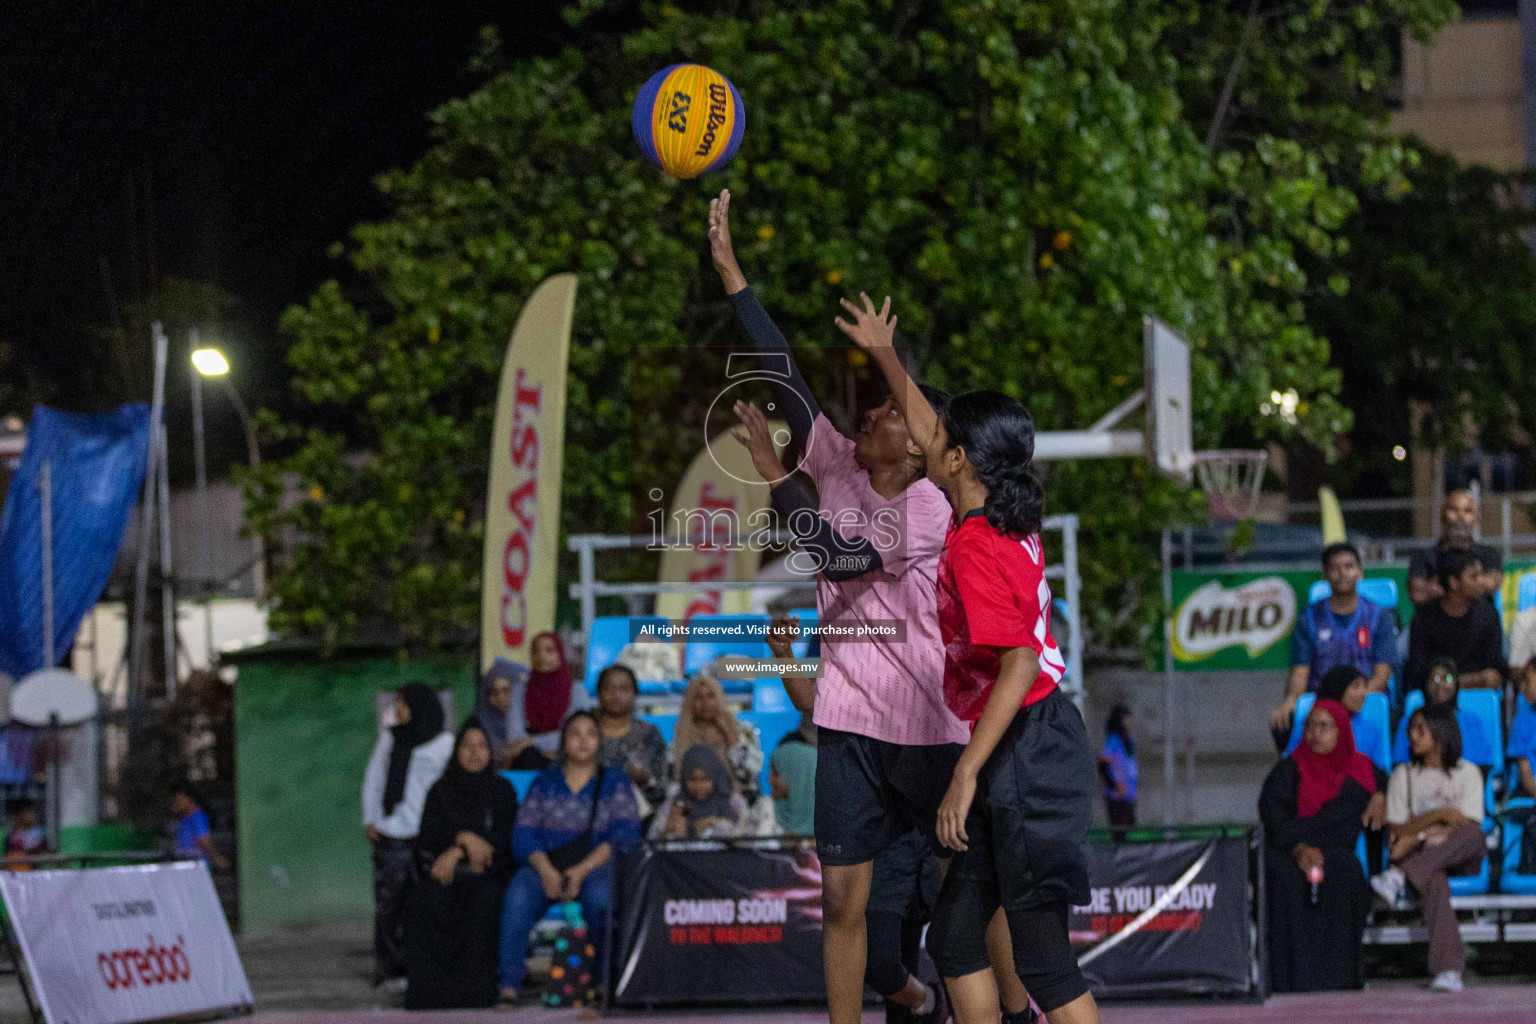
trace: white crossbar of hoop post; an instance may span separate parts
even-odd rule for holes
[[[598,550],[648,548],[655,540],[651,535],[616,535],[582,534],[568,537],[568,548],[577,553],[580,579],[570,585],[569,594],[580,602],[583,635],[588,637],[596,617],[596,599],[600,596],[621,596],[708,591],[734,592],[785,586],[783,581],[743,581],[610,583],[597,580],[594,553]],[[1060,530],[1063,542],[1063,562],[1046,568],[1046,578],[1063,580],[1071,649],[1067,652],[1068,674],[1062,689],[1070,694],[1081,712],[1084,692],[1082,646],[1081,589],[1078,543],[1078,518],[1074,513],[1047,517],[1042,524],[1042,530]]]

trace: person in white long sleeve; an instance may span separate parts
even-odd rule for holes
[[[375,935],[376,983],[393,992],[404,991],[405,976],[403,911],[412,877],[413,842],[416,837],[427,792],[439,778],[453,752],[454,736],[444,728],[444,712],[436,691],[420,682],[407,684],[395,693],[394,726],[379,735],[364,776],[361,798],[364,832],[372,847],[375,906]]]

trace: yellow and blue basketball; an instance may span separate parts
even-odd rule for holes
[[[678,179],[690,179],[725,166],[735,153],[744,133],[745,117],[742,99],[732,83],[713,69],[697,64],[675,64],[656,73],[645,83],[636,99],[632,114],[632,132],[642,153],[667,174]]]

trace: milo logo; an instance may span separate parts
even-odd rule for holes
[[[1190,594],[1179,606],[1175,614],[1173,645],[1175,657],[1182,662],[1200,661],[1230,647],[1243,646],[1250,657],[1257,658],[1279,641],[1289,635],[1296,618],[1296,596],[1292,586],[1283,577],[1271,576],[1253,580],[1230,590],[1214,579]]]
[[[718,130],[726,123],[726,105],[729,93],[723,84],[715,83],[708,86],[709,98],[708,116],[705,131],[695,155],[706,156],[714,147]]]

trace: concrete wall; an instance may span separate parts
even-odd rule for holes
[[[1280,701],[1284,687],[1284,672],[1205,672],[1175,674],[1174,736],[1177,744],[1171,822],[1248,822],[1257,821],[1257,796],[1265,775],[1278,760],[1267,726],[1267,714]],[[1164,811],[1164,675],[1160,672],[1109,670],[1091,673],[1086,681],[1086,717],[1090,736],[1096,745],[1102,742],[1104,720],[1114,703],[1125,703],[1132,709],[1140,773],[1139,820],[1150,823],[1166,822]],[[1104,821],[1102,801],[1095,801],[1095,821]]]
[[[238,656],[235,697],[237,826],[242,931],[250,932],[370,919],[372,912],[371,860],[360,822],[360,787],[366,763],[378,733],[377,693],[414,680],[453,690],[456,712],[453,728],[473,708],[474,664],[470,657],[442,656],[407,662],[388,653],[343,655],[326,660],[314,654],[257,654]]]
[[[1525,146],[1522,119],[1521,36],[1519,18],[1490,16],[1467,19],[1446,28],[1426,46],[1405,36],[1403,42],[1403,106],[1392,118],[1393,131],[1416,134],[1433,147],[1450,152],[1466,164],[1482,164],[1505,171],[1525,167]]]

